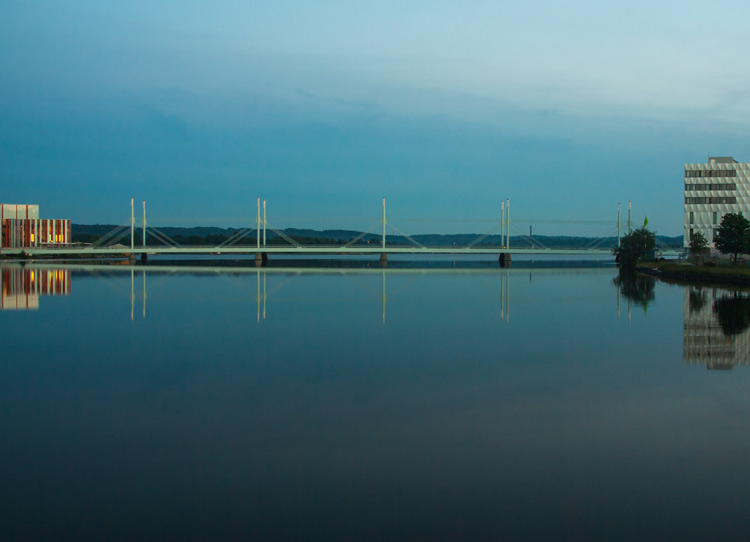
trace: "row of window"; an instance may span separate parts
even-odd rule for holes
[[[736,204],[736,197],[685,197],[685,204]]]
[[[736,177],[737,173],[735,169],[730,169],[726,170],[685,170],[685,178],[692,178],[723,177]]]
[[[712,184],[685,184],[685,191],[695,191],[718,190],[736,190],[736,183],[717,183]]]
[[[712,220],[713,224],[718,224],[718,213],[713,211],[712,216]],[[695,224],[695,220],[694,213],[692,210],[689,214],[689,223],[691,224]],[[723,214],[722,217],[723,219]]]

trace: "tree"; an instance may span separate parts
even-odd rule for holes
[[[650,231],[645,226],[634,230],[621,238],[620,246],[615,248],[614,252],[621,266],[626,267],[632,267],[641,260],[645,259],[649,252],[653,250],[655,246],[655,233]]]
[[[735,262],[740,253],[750,253],[750,222],[739,213],[726,213],[723,218],[714,238],[715,247],[725,254],[732,254]]]
[[[705,252],[707,248],[708,244],[706,239],[704,235],[699,232],[695,232],[690,240],[690,251],[692,254],[699,255]]]

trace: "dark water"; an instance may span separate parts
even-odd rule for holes
[[[176,269],[104,267],[94,269],[3,266],[0,377],[0,525],[4,539],[350,539],[413,539],[747,538],[750,533],[746,510],[750,497],[750,314],[744,292],[620,278],[614,268],[471,267],[467,269],[282,269],[183,267]]]

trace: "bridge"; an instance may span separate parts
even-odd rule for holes
[[[528,233],[518,231],[517,223],[530,224],[535,221],[525,220],[510,221],[510,200],[501,201],[499,219],[479,220],[472,221],[489,226],[488,230],[463,246],[433,246],[423,244],[401,230],[386,216],[386,199],[382,199],[382,215],[380,219],[370,219],[370,228],[340,244],[302,244],[282,230],[269,224],[266,212],[266,201],[258,198],[255,224],[236,230],[232,236],[218,244],[207,246],[191,246],[181,245],[147,220],[145,200],[141,222],[136,224],[133,199],[131,199],[130,220],[118,226],[90,245],[76,244],[67,245],[41,244],[25,247],[2,249],[2,255],[29,258],[79,258],[126,257],[132,259],[139,257],[145,262],[150,255],[182,255],[219,254],[254,255],[257,264],[261,265],[274,255],[295,256],[309,255],[314,256],[339,255],[362,256],[377,256],[384,265],[390,255],[450,255],[455,256],[480,255],[497,257],[501,265],[510,263],[512,255],[551,256],[574,255],[587,257],[612,255],[611,247],[601,247],[607,236],[616,237],[618,245],[622,228],[619,203],[616,220],[561,221],[543,220],[534,222],[549,224],[597,224],[607,229],[586,246],[579,248],[558,248],[545,246],[542,241],[534,237],[531,224]],[[512,227],[516,227],[514,234],[518,246],[511,246]],[[268,230],[275,234],[272,244],[268,242]],[[629,205],[627,226],[630,231],[630,209]],[[141,238],[136,244],[136,231]],[[391,237],[386,233],[391,229]]]

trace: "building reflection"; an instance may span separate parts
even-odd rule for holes
[[[683,299],[684,330],[683,337],[683,363],[687,365],[703,365],[710,370],[730,370],[737,365],[750,365],[750,298],[738,292],[702,287],[689,286],[684,288]]]
[[[43,269],[15,266],[0,267],[0,289],[2,293],[0,300],[0,310],[33,310],[39,308],[39,297],[49,295],[66,295],[70,293],[71,276],[69,270],[61,269]]]

